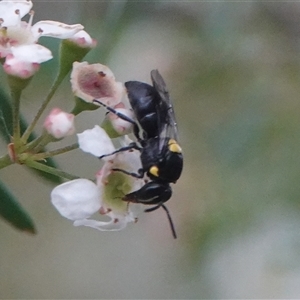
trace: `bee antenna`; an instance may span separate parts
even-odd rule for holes
[[[170,225],[173,237],[175,240],[177,237],[177,233],[176,235],[175,227],[170,214],[168,209],[167,208],[164,204],[161,204],[161,206],[165,211],[167,215]]]
[[[92,99],[94,100],[91,102],[96,103],[97,103],[101,105],[102,105],[104,104],[100,101],[96,99]]]
[[[176,232],[175,227],[170,214],[169,211],[165,205],[161,203],[162,204],[160,204],[156,206],[145,210],[145,212],[151,212],[159,208],[160,207],[162,207],[165,211],[167,215],[171,229],[174,240],[175,238],[176,240],[177,236]]]

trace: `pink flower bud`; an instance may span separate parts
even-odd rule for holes
[[[14,57],[12,54],[8,54],[6,58],[5,62],[3,66],[5,72],[10,75],[21,78],[26,79],[32,76],[39,70],[40,66],[40,64],[36,63],[28,62],[20,60],[19,59]]]
[[[72,36],[69,40],[76,44],[80,47],[85,48],[93,48],[95,47],[97,43],[96,40],[91,38],[91,37],[86,31],[82,30]]]
[[[23,45],[16,47],[11,47],[11,53],[7,54],[5,62],[3,67],[6,73],[11,75],[25,79],[30,77],[34,75],[39,69],[41,63],[46,61],[52,58],[52,55],[50,50],[40,45],[36,44],[30,44],[28,45]]]
[[[50,113],[45,120],[44,124],[44,128],[48,131],[47,132],[53,136],[58,139],[71,135],[75,132],[74,121],[74,115],[72,114],[67,113],[58,108],[54,108]]]

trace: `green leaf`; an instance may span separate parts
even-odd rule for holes
[[[0,216],[11,224],[11,225],[20,230],[28,232],[32,234],[36,234],[36,230],[33,221],[27,213],[21,206],[10,192],[1,181],[0,184]]]
[[[12,110],[10,100],[9,98],[0,87],[0,133],[7,144],[11,142],[11,137],[13,128],[12,127]],[[61,183],[61,179],[59,177],[37,170],[32,170],[40,176],[53,183],[57,184]],[[25,131],[28,125],[24,118],[21,116],[20,121],[21,135]],[[51,167],[57,168],[56,164],[52,158],[48,158],[45,162],[42,163]],[[35,134],[31,134],[29,137],[30,142],[36,138]]]

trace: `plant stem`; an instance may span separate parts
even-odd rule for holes
[[[58,155],[63,154],[70,151],[77,149],[78,149],[79,146],[78,143],[77,143],[61,148],[55,150],[42,153],[39,153],[32,156],[31,158],[35,160],[41,160]]]
[[[13,117],[13,139],[15,146],[15,147],[17,150],[20,144],[20,102],[21,90],[17,89],[11,89],[11,95],[13,103],[13,109],[12,113]]]
[[[26,145],[25,144],[24,150],[22,147],[22,150],[23,152],[32,150],[34,148],[40,144],[43,140],[44,139],[44,135],[42,133],[42,135],[32,141]]]
[[[32,122],[28,127],[24,133],[22,137],[23,142],[26,143],[36,124],[44,111],[52,98],[57,89],[61,83],[65,76],[61,76],[61,73],[59,73],[54,82],[48,94],[38,111]]]
[[[57,141],[57,139],[51,135],[45,132],[45,133],[42,134],[41,139],[40,139],[38,144],[33,147],[35,148],[31,147],[35,153],[36,153],[40,152],[45,146],[51,142],[53,142]]]
[[[58,169],[48,166],[32,160],[30,159],[29,159],[25,161],[25,164],[29,167],[40,170],[41,171],[60,177],[71,180],[80,178],[81,177],[70,174]]]
[[[43,149],[48,143],[58,141],[58,140],[49,134],[45,131],[40,136],[21,148],[21,152],[28,152],[37,153]]]

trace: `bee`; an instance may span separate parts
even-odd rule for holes
[[[146,173],[150,180],[138,190],[124,196],[121,200],[129,202],[146,204],[144,205],[155,205],[144,212],[151,212],[161,207],[166,211],[173,237],[177,237],[173,222],[169,212],[164,203],[170,199],[172,194],[171,183],[175,183],[179,179],[182,172],[183,164],[183,159],[182,150],[178,143],[177,124],[174,111],[166,85],[158,70],[152,70],[151,75],[152,85],[143,82],[135,81],[129,81],[125,83],[129,101],[137,121],[134,120],[120,113],[96,99],[93,101],[103,106],[109,111],[115,114],[122,119],[127,121],[133,124],[133,131],[136,138],[137,142],[121,148],[112,153],[99,157],[101,158],[122,151],[133,149],[139,150],[142,167],[137,173],[128,172],[121,169],[113,169],[119,171],[131,176],[139,178],[143,178]]]

